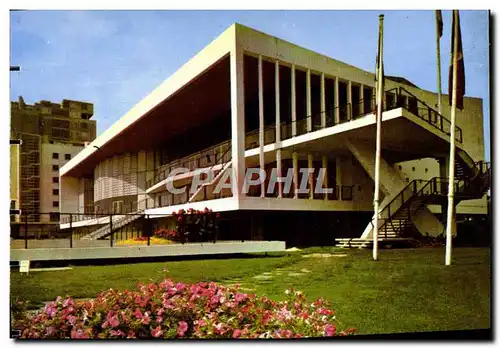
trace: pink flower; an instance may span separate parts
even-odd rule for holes
[[[201,327],[206,326],[206,322],[203,320],[199,320],[198,323],[199,326]]]
[[[50,336],[54,335],[57,331],[55,327],[51,326],[49,327],[47,327],[45,331],[46,331],[46,336]]]
[[[235,339],[240,337],[242,332],[241,330],[237,329],[235,330],[234,331],[232,337],[235,338]]]
[[[149,314],[147,311],[142,318],[141,323],[147,325],[150,323],[150,319]]]
[[[135,317],[138,319],[142,319],[143,317],[143,316],[140,310],[138,309],[140,308],[136,308],[135,312],[134,313]]]
[[[185,333],[188,329],[188,324],[184,321],[180,321],[178,325],[177,334],[181,337],[183,337]]]
[[[328,324],[327,324],[324,329],[324,335],[328,337],[331,337],[335,335],[336,331],[336,327],[334,325]]]
[[[161,326],[157,326],[156,328],[152,330],[152,336],[156,338],[161,337],[163,333],[162,329],[161,331]]]
[[[68,298],[64,300],[63,303],[63,308],[70,306],[74,304],[74,301],[70,298]]]
[[[71,338],[74,339],[89,339],[89,335],[82,329],[78,329],[78,330],[73,329],[71,332]]]
[[[76,322],[77,318],[76,316],[70,315],[69,314],[68,319],[67,317],[69,323],[74,326]]]
[[[107,317],[107,321],[111,327],[115,328],[115,327],[119,326],[120,322],[117,315],[113,312],[115,311],[109,311]]]
[[[243,301],[247,299],[248,297],[248,295],[247,294],[239,293],[240,292],[236,293],[235,298],[236,302],[238,303]]]
[[[52,303],[50,303],[46,305],[45,309],[45,313],[51,317],[51,318],[55,316],[57,311],[54,304]]]
[[[110,333],[111,336],[125,336],[125,333],[120,330],[111,330]]]
[[[175,287],[178,291],[183,291],[185,289],[185,285],[182,283],[177,283]]]

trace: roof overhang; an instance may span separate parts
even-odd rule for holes
[[[75,156],[60,169],[60,176],[72,176],[79,177],[92,175],[94,167],[103,160],[111,156],[130,151],[145,150],[153,148],[166,140],[169,134],[174,135],[186,130],[195,122],[199,124],[204,119],[208,121],[206,110],[216,110],[226,106],[221,104],[230,102],[229,94],[229,54],[235,42],[235,25],[233,25],[179,69],[169,78]],[[190,113],[182,112],[189,107]]]

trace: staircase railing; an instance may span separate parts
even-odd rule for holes
[[[403,209],[409,208],[409,203],[411,207],[411,202],[415,196],[423,195],[423,192],[432,185],[432,181],[436,178],[428,180],[417,179],[413,180],[406,186],[381,210],[379,215],[383,220],[382,224],[378,227],[379,233],[383,228],[387,234],[387,224],[390,223],[393,227],[394,231],[397,230],[393,224],[393,216]],[[401,225],[400,228],[401,233]]]
[[[387,224],[390,223],[394,231],[402,231],[400,219],[399,222],[400,226],[399,230],[393,224],[393,217],[399,212],[404,209],[412,209],[411,205],[415,197],[431,197],[437,195],[445,196],[448,192],[449,182],[449,178],[435,177],[429,180],[416,179],[411,182],[386,205],[384,209],[380,211],[380,215],[383,221],[379,228],[379,233],[382,229],[387,236]],[[467,190],[474,189],[473,184],[477,177],[482,177],[482,175],[488,175],[491,169],[488,163],[482,161],[478,163],[478,171],[482,174],[471,179],[465,178],[458,178],[454,179],[454,190],[456,197],[456,204],[464,199],[468,199],[472,194]],[[425,205],[427,200],[420,200],[417,209],[423,205]],[[479,195],[484,194],[485,187],[484,183]],[[411,223],[410,210],[407,216]],[[419,183],[424,185],[419,187]],[[405,228],[407,227],[405,223]]]

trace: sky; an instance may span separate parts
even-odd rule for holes
[[[405,77],[422,89],[437,91],[436,64],[436,40],[434,11],[230,11],[207,11],[17,11],[10,14],[11,25],[10,64],[21,66],[21,71],[10,74],[10,99],[16,101],[20,95],[30,104],[40,100],[60,102],[64,99],[80,100],[94,103],[94,118],[97,122],[98,136],[233,23],[237,22],[369,71],[374,71],[378,33],[378,13],[384,13],[384,68],[386,74]],[[489,91],[489,23],[487,11],[460,11],[466,81],[466,95],[483,99],[486,160],[490,160]],[[448,89],[448,68],[450,60],[451,11],[443,11],[444,31],[441,41],[442,90],[446,93]]]

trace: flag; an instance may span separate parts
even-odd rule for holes
[[[451,106],[452,102],[453,88],[453,67],[455,47],[454,48],[455,35],[457,35],[457,55],[456,59],[457,63],[457,74],[456,97],[456,107],[461,110],[463,110],[463,98],[465,94],[465,73],[462,43],[460,26],[459,15],[458,10],[453,10],[451,44],[451,61],[449,71],[449,81],[448,85],[449,89],[449,105]],[[455,31],[455,21],[458,29],[459,30]]]
[[[438,34],[439,38],[441,38],[443,34],[443,26],[442,11],[440,10],[436,10],[436,18]]]

